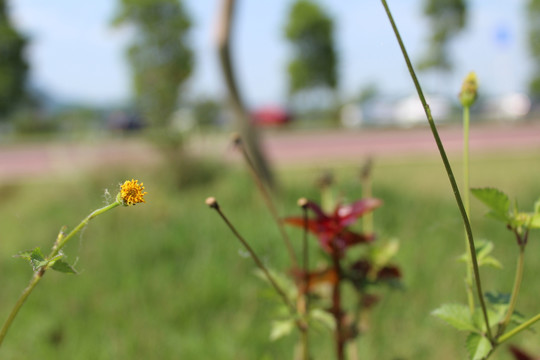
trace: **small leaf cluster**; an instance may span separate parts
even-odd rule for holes
[[[29,250],[23,251],[18,253],[15,257],[19,257],[24,259],[28,261],[32,267],[34,272],[43,272],[50,268],[51,269],[64,273],[78,274],[74,267],[62,259],[66,256],[61,252],[55,256],[51,257],[50,259],[44,256],[40,248],[36,246],[36,248]]]

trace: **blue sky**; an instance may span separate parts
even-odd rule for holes
[[[129,30],[112,28],[109,23],[115,11],[116,1],[106,0],[79,1],[67,0],[10,0],[11,12],[17,27],[33,39],[27,55],[33,70],[31,74],[33,83],[56,98],[99,104],[115,104],[130,97],[130,73],[123,54],[131,36]],[[427,91],[453,95],[459,91],[461,79],[470,70],[476,70],[484,93],[495,95],[524,90],[531,67],[528,59],[524,16],[525,0],[470,0],[469,27],[452,45],[456,76],[438,77],[421,76],[420,79]],[[336,39],[340,60],[339,68],[340,90],[343,97],[352,96],[368,83],[376,83],[383,93],[390,96],[408,95],[414,90],[382,7],[380,1],[320,0],[318,2],[336,19]],[[237,67],[240,85],[250,106],[283,103],[286,92],[286,65],[290,51],[283,37],[283,27],[291,1],[277,0],[239,0],[234,31],[234,60]],[[223,96],[224,92],[213,42],[213,34],[218,0],[186,0],[185,4],[194,22],[190,40],[196,54],[195,72],[187,85],[191,96]],[[413,60],[419,57],[426,44],[428,29],[426,21],[421,16],[421,0],[388,0]],[[497,41],[497,34],[504,34],[505,41]]]

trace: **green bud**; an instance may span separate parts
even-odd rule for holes
[[[459,94],[459,99],[463,107],[469,107],[473,105],[476,100],[478,91],[478,84],[477,77],[475,72],[470,72],[466,77],[463,82],[461,90]]]

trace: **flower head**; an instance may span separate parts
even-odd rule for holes
[[[131,181],[127,180],[121,185],[121,189],[118,197],[124,205],[129,206],[134,205],[138,203],[145,202],[143,197],[148,193],[143,191],[144,189],[143,183],[138,184],[138,180],[131,179]]]

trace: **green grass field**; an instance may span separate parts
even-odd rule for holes
[[[197,183],[178,189],[166,168],[133,169],[103,169],[95,174],[0,185],[0,322],[4,320],[31,276],[31,269],[25,261],[11,257],[19,251],[39,246],[47,253],[62,225],[74,226],[92,210],[103,205],[105,188],[115,197],[118,182],[135,177],[146,184],[147,204],[116,209],[97,218],[65,249],[70,261],[75,262],[80,274],[75,277],[49,271],[24,306],[0,349],[0,359],[32,359],[291,359],[296,337],[269,342],[270,323],[275,314],[275,299],[269,295],[269,288],[253,274],[254,266],[216,214],[203,203],[207,196],[216,196],[225,212],[271,267],[286,270],[287,259],[282,240],[245,169],[218,166],[214,177],[203,175]],[[443,167],[435,157],[419,157],[399,160],[384,159],[374,164],[374,195],[384,200],[385,205],[374,213],[379,239],[400,238],[401,246],[397,259],[403,270],[406,290],[385,293],[383,301],[374,308],[370,331],[357,342],[361,359],[466,359],[465,337],[429,314],[442,303],[465,302],[463,279],[464,267],[455,260],[464,250],[463,229]],[[520,207],[529,210],[540,195],[540,154],[510,154],[472,158],[472,186],[497,186],[519,201]],[[485,209],[473,199],[473,229],[477,239],[486,238],[496,242],[495,255],[503,262],[504,270],[482,268],[486,290],[511,291],[516,250],[514,238],[501,224],[483,217]],[[321,170],[314,167],[300,170],[283,169],[279,173],[281,188],[278,204],[282,215],[299,214],[295,201],[302,195],[318,201],[319,195],[314,183]],[[540,270],[540,233],[534,232],[527,250],[524,285],[517,308],[524,314],[530,316],[540,312],[538,274]],[[352,201],[360,196],[357,167],[340,164],[335,167],[337,193]],[[314,335],[315,359],[332,359],[333,347],[331,335],[321,332]],[[529,332],[517,337],[513,342],[536,354],[540,354],[539,335]],[[504,345],[492,359],[511,359]],[[301,231],[290,229],[290,234],[300,249]]]

